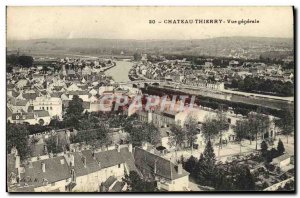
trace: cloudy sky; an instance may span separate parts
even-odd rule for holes
[[[7,7],[7,38],[20,40],[46,38],[92,38],[115,39],[198,39],[225,36],[247,36],[270,37],[278,37],[293,38],[293,14],[292,7]],[[163,20],[173,20],[182,19],[222,19],[225,23],[217,24],[165,24]],[[241,25],[227,23],[227,19],[234,20],[240,20],[244,19],[258,20],[260,23]],[[149,20],[157,20],[155,24],[149,24]],[[163,23],[157,23],[159,21]]]

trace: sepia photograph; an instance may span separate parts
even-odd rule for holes
[[[175,193],[257,192],[266,193],[277,192],[296,193],[295,124],[295,11],[294,6],[172,6],[6,6],[6,152],[6,191],[10,193],[142,193]]]

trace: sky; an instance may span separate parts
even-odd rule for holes
[[[66,39],[79,38],[123,39],[136,39],[140,40],[149,39],[199,39],[229,36],[279,37],[289,38],[293,38],[293,12],[292,7],[7,7],[7,39],[12,40],[22,40],[48,38],[62,38]],[[228,23],[227,19],[234,20],[258,20],[260,23],[241,25]],[[224,23],[210,24],[195,24],[195,19],[203,20],[208,19],[221,19]],[[194,20],[193,24],[165,24],[164,20],[176,20],[178,19]],[[149,24],[149,20],[155,20],[156,24]]]

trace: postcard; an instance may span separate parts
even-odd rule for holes
[[[294,8],[290,6],[215,7],[129,6],[125,7],[95,6],[7,6],[6,25],[6,172],[7,192],[57,192],[91,192],[95,193],[134,192],[183,192],[187,193],[196,192],[257,192],[268,193],[276,191],[295,192],[295,105]]]

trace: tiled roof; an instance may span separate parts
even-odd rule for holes
[[[121,192],[124,186],[125,186],[125,182],[123,182],[117,181],[111,190],[113,192]]]
[[[128,148],[127,147],[125,148],[121,148],[120,153],[121,151],[121,155],[124,160],[125,161],[127,166],[129,170],[130,173],[130,171],[134,171],[137,172],[139,174],[140,174],[139,170],[136,168],[134,160],[133,154],[129,152]]]
[[[109,188],[116,180],[116,178],[112,176],[110,176],[102,185],[106,187],[107,188]]]
[[[17,102],[16,100],[15,106],[27,106],[25,105],[29,102],[26,100],[18,100]]]
[[[178,170],[178,166],[174,164],[170,161],[159,156],[151,153],[138,147],[135,147],[134,155],[135,161],[136,166],[140,169],[141,169],[145,170],[154,174],[154,168],[156,164],[156,175],[172,180],[185,176],[189,175],[189,173],[184,170],[182,170],[182,174],[179,175],[177,171]]]
[[[97,161],[101,163],[101,168],[105,168],[113,166],[120,164],[125,163],[125,161],[122,156],[121,153],[122,152],[118,152],[115,148],[115,150],[110,150],[102,152],[96,153],[95,152],[95,157]],[[92,153],[90,150],[90,155],[92,155]]]
[[[90,109],[90,102],[83,101],[82,105],[84,109]]]
[[[277,161],[280,162],[289,158],[291,157],[287,154],[284,154],[280,156],[273,159],[273,161]]]
[[[88,95],[89,94],[88,91],[84,90],[82,91],[69,91],[68,94],[71,95]]]
[[[6,107],[6,109],[7,117],[11,117],[12,115],[12,110],[8,107]]]
[[[15,120],[21,120],[34,119],[34,114],[31,112],[27,113],[13,113],[12,115],[12,119]]]
[[[20,94],[14,90],[12,92],[12,96],[15,97],[16,97]]]
[[[61,181],[67,179],[71,177],[69,168],[65,159],[62,155],[58,157],[48,159],[31,162],[32,163],[32,167],[31,168],[29,164],[25,165],[25,172],[21,174],[21,185],[27,183],[28,185],[32,185],[36,187],[43,186],[44,184],[44,179],[48,180],[48,184],[50,184],[54,182]],[[45,163],[45,172],[42,171],[42,163]]]
[[[87,174],[99,171],[100,170],[100,166],[98,165],[97,161],[93,159],[92,155],[89,155],[87,152],[83,151],[82,153],[78,153],[78,152],[73,153],[74,157],[74,167],[76,175],[77,176],[87,175]],[[86,166],[84,166],[84,162],[83,160],[84,156],[86,160]]]
[[[60,98],[63,93],[64,92],[54,92],[49,95],[52,97]]]
[[[28,100],[32,100],[36,99],[37,96],[38,98],[38,94],[36,93],[23,93],[23,97]]]
[[[35,114],[39,117],[46,117],[50,116],[48,111],[42,110],[34,110],[34,114]]]
[[[30,145],[31,151],[31,156],[33,156],[33,157],[45,155],[44,145],[47,145],[44,143],[40,144],[32,144]]]

